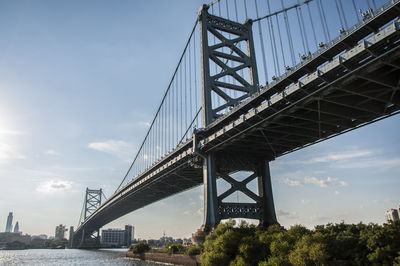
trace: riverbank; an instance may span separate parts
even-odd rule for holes
[[[198,255],[192,256],[180,254],[155,253],[148,252],[140,254],[135,254],[131,251],[127,251],[129,252],[126,252],[126,257],[133,258],[138,260],[151,261],[163,263],[175,264],[180,265],[201,265],[200,260],[200,256]]]

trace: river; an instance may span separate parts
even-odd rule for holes
[[[25,250],[0,250],[0,265],[39,265],[43,266],[50,265],[119,265],[129,266],[128,265],[146,266],[161,265],[152,263],[134,260],[125,257],[126,249],[109,249],[91,250],[69,249],[29,249]]]

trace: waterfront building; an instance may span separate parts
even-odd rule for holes
[[[118,247],[125,246],[126,244],[125,234],[125,230],[119,229],[105,229],[107,230],[102,230],[101,237],[101,244],[106,247]]]
[[[45,234],[41,234],[39,235],[35,235],[31,237],[33,241],[35,239],[39,239],[46,240],[47,239],[47,235]]]
[[[11,232],[12,228],[13,212],[9,212],[9,214],[7,218],[6,227],[5,232]]]
[[[128,248],[132,243],[133,238],[134,240],[134,226],[129,225],[125,225],[125,244]]]
[[[385,216],[387,222],[392,221],[398,221],[399,219],[399,214],[398,210],[394,209],[388,209],[390,210],[386,211]]]
[[[29,235],[22,235],[21,233],[3,232],[4,233],[0,233],[0,250],[8,248],[10,245],[17,249],[23,249],[29,246],[31,242],[31,236]]]
[[[65,237],[65,232],[68,231],[68,230],[65,225],[59,224],[61,225],[56,226],[55,233],[55,240],[63,240]]]

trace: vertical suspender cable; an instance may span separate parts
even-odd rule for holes
[[[287,66],[285,56],[282,40],[281,36],[281,32],[278,18],[278,15],[275,15],[277,25],[279,41],[281,50],[281,53],[283,61],[284,67]]]
[[[378,9],[377,8],[375,0],[372,0],[373,6],[374,6],[374,10]]]
[[[270,40],[273,52],[274,64],[275,72],[275,76],[276,76],[280,75],[279,66],[279,62],[278,55],[277,51],[276,44],[275,36],[273,27],[272,18],[268,17],[267,20],[269,30]],[[269,1],[270,0],[267,0],[267,6],[269,15],[271,12]]]
[[[195,108],[196,112],[198,108],[198,102],[197,97],[198,99],[197,95],[199,95],[197,89],[197,68],[196,51],[196,40],[195,36],[197,35],[194,35],[193,44],[195,45],[193,45],[194,63],[194,69],[195,81],[194,79],[195,87],[195,103],[196,109]],[[197,129],[199,127],[197,123],[196,125]],[[201,96],[201,93],[200,94]]]
[[[183,106],[182,108],[183,102],[183,80],[182,69],[182,65],[181,63],[180,70],[180,102],[178,106],[179,106],[180,112],[180,130],[177,137],[177,143],[179,143],[179,139],[181,136],[183,132]]]
[[[184,127],[182,128],[185,129],[186,127],[188,122],[187,121],[188,114],[187,107],[188,109],[187,98],[187,63],[186,54],[185,52],[184,61],[184,74],[185,72],[184,79],[184,102],[181,103],[184,105],[185,109],[184,113],[185,113]]]
[[[237,4],[237,0],[234,0],[235,13],[236,21],[237,22],[239,23],[238,14]]]
[[[360,21],[360,17],[358,12],[357,9],[356,5],[355,0],[352,0],[352,2],[354,10],[355,13],[358,21]]]
[[[191,43],[189,43],[189,100],[190,98],[189,102],[190,116],[189,116],[191,121],[193,117],[193,113],[192,96],[192,69],[191,64],[192,66],[191,51]]]
[[[320,18],[323,31],[325,39],[326,44],[329,40],[328,38],[327,29],[325,27],[323,16],[322,10],[321,8],[321,4],[320,0],[317,0],[318,11],[319,13]]]
[[[172,148],[174,149],[175,148],[176,140],[178,137],[178,119],[179,121],[178,112],[179,114],[178,108],[179,90],[178,92],[179,85],[178,87],[179,81],[179,71],[178,71],[176,76],[175,85],[175,99],[174,106],[175,112],[174,121],[175,123],[174,132],[175,130],[174,135],[173,144]]]
[[[333,1],[335,2],[335,4],[337,11],[341,26],[342,29],[344,29],[344,24],[343,26],[342,18],[339,8],[337,0]]]
[[[345,12],[344,13],[343,3],[342,5],[342,0],[337,0],[339,1],[339,5],[342,13],[344,24],[346,28],[344,29],[347,30],[349,28],[348,25]]]
[[[304,37],[307,50],[308,53],[310,50],[308,41],[307,30],[306,30],[304,21],[303,14],[301,7],[299,5],[298,10],[299,8],[300,18],[300,19],[304,33]],[[299,0],[296,2],[300,5],[300,4]]]
[[[369,1],[370,0],[366,0],[367,6],[368,4],[368,9],[372,9]]]
[[[264,70],[265,80],[266,84],[268,84],[268,75],[266,61],[265,54],[265,50],[263,38],[261,25],[260,21],[257,21],[259,30],[260,41],[261,43],[262,57]],[[254,0],[256,8],[256,13],[257,17],[259,17],[258,13],[258,9],[256,0]],[[247,17],[247,14],[246,15]]]
[[[296,7],[295,11],[296,9],[296,13],[299,27],[300,31],[301,38],[304,54],[305,56],[307,53],[306,48],[304,40],[303,32],[302,27],[300,20],[298,9]]]
[[[288,12],[284,11],[284,22],[285,20],[286,31],[288,39],[292,63],[292,65],[295,65],[296,63],[296,61],[294,53],[293,40],[292,41],[290,26],[288,20],[287,13]],[[284,9],[284,5],[283,0],[281,0],[281,5],[283,10]]]
[[[246,0],[243,0],[245,9],[245,11],[246,21],[248,18],[248,14]]]
[[[314,23],[312,17],[310,7],[308,2],[307,4],[307,8],[308,12],[311,25],[313,34],[314,41],[315,43],[315,47],[318,47],[318,43],[315,30]]]
[[[325,13],[322,0],[318,0],[320,1],[320,4],[323,16],[321,17],[323,18],[326,29],[327,30],[328,40],[332,40],[331,39],[328,26]]]

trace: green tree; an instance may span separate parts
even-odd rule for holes
[[[141,243],[138,243],[132,247],[131,248],[132,252],[136,254],[141,254],[146,252],[150,250],[150,248],[148,244],[144,242],[139,242]]]

